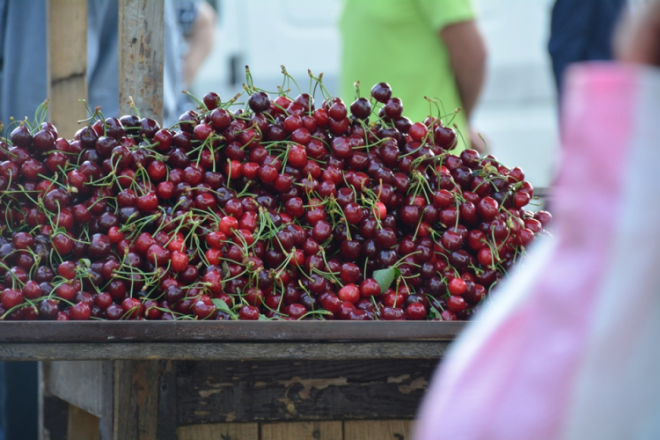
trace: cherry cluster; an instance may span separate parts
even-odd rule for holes
[[[244,93],[224,103],[215,92],[205,95],[196,109],[185,112],[173,128],[161,128],[156,121],[136,115],[105,118],[97,108],[72,140],[59,137],[57,128],[45,121],[42,107],[33,121],[14,122],[7,139],[0,140],[0,275],[0,320],[240,319],[445,320],[467,319],[551,219],[550,213],[524,211],[534,192],[520,168],[507,168],[490,155],[483,157],[470,149],[451,155],[459,142],[448,115],[437,114],[415,124],[403,115],[403,105],[385,82],[373,86],[370,99],[359,97],[348,107],[341,99],[331,97],[319,79],[310,74],[310,92],[289,97],[293,79],[284,71],[284,83],[274,98],[253,85],[249,74]],[[324,98],[317,107],[313,98],[318,90]]]

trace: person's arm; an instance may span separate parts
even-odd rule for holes
[[[204,61],[211,51],[214,41],[216,14],[214,10],[209,4],[204,1],[199,3],[197,14],[190,33],[186,38],[189,48],[184,58],[184,64],[183,71],[185,84],[189,85],[193,82]]]
[[[622,22],[615,39],[615,49],[616,59],[625,63],[644,64],[655,66],[660,66],[660,3],[654,2],[643,6],[641,12],[634,14],[628,14]]]
[[[475,21],[471,20],[447,25],[440,30],[439,34],[447,48],[450,62],[468,123],[472,112],[478,100],[485,78],[487,53],[484,41]]]

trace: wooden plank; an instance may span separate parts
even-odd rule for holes
[[[342,439],[343,435],[343,427],[341,421],[327,421],[323,422],[309,422],[287,423],[270,423],[261,425],[261,440],[288,440],[292,439],[301,440],[333,440]]]
[[[255,423],[247,423],[245,424],[235,423],[229,424],[212,424],[184,426],[177,428],[176,433],[178,440],[259,440],[259,425]]]
[[[386,322],[306,321],[295,322],[281,321],[243,321],[173,322],[156,321],[152,322],[43,322],[0,322],[0,342],[108,342],[133,341],[137,342],[166,341],[247,341],[251,342],[266,341],[452,341],[467,323],[464,322]]]
[[[99,418],[73,405],[69,405],[68,418],[68,425],[67,440],[100,440],[99,422]]]
[[[177,424],[177,362],[169,361],[160,361],[159,384],[158,415],[158,433],[157,438],[160,440],[177,440],[176,434]]]
[[[88,116],[85,108],[78,100],[87,98],[87,0],[48,0],[48,43],[49,47],[48,72],[48,88],[50,119],[58,128],[59,135],[71,139],[79,127],[77,120],[84,119]]]
[[[69,404],[58,398],[53,396],[44,394],[40,402],[42,407],[43,415],[43,420],[40,424],[39,437],[40,440],[66,440],[67,436],[67,429]]]
[[[52,361],[46,373],[46,385],[49,393],[77,407],[98,417],[106,417],[110,415],[108,410],[107,399],[112,390],[112,366],[109,362],[99,361]]]
[[[164,31],[164,1],[142,0],[119,0],[119,34],[118,38],[119,56],[119,108],[120,114],[128,114],[132,112],[128,103],[129,97],[132,97],[142,117],[151,118],[162,124],[163,115]]]
[[[344,440],[410,440],[411,420],[372,420],[370,421],[348,421],[344,422]]]
[[[114,343],[110,344],[86,343],[0,343],[0,360],[14,361],[65,360],[160,360],[284,360],[395,359],[436,359],[443,356],[450,342],[379,342],[361,343],[357,342],[335,343],[277,343],[273,342],[259,343],[247,343],[193,342],[183,343],[172,343]]]
[[[395,360],[340,361],[327,361],[215,362],[180,362],[178,366],[177,393],[178,421],[180,425],[211,423],[298,420],[324,420],[413,418],[437,364],[437,360]]]
[[[124,440],[157,440],[159,380],[159,363],[152,361],[115,361],[114,366],[114,431],[113,438]]]

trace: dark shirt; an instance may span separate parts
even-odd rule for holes
[[[627,0],[556,0],[552,13],[551,24],[551,34],[548,48],[552,59],[554,75],[558,90],[561,94],[563,74],[568,65],[575,62],[594,60],[612,60],[612,39],[615,28],[624,6]]]

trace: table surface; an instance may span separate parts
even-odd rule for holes
[[[296,322],[273,321],[123,322],[92,321],[82,322],[4,322],[0,323],[0,360],[107,360],[130,359],[155,360],[162,359],[185,360],[263,360],[296,359],[303,360],[402,358],[433,358],[443,355],[448,345],[465,326],[466,322],[387,322],[305,321]]]

